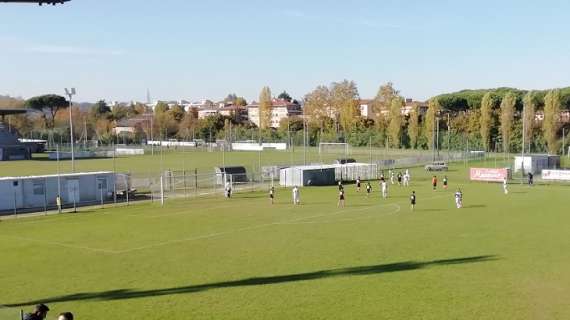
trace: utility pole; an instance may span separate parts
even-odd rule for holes
[[[70,88],[72,89],[65,88],[65,92],[66,94],[69,98],[69,113],[70,133],[71,152],[72,172],[73,173],[75,172],[75,168],[74,145],[73,131],[72,110],[72,98],[76,93],[76,89],[74,88]]]
[[[522,176],[521,183],[522,185],[524,178],[524,163],[525,143],[525,139],[526,119],[525,114],[526,106],[523,105],[522,118],[522,140],[521,159],[521,172]]]

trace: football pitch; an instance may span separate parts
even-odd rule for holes
[[[0,319],[17,319],[17,311],[40,302],[48,304],[53,311],[48,318],[62,311],[73,311],[79,319],[492,319],[569,319],[570,309],[567,299],[570,294],[570,216],[568,206],[569,187],[557,185],[543,186],[509,185],[509,195],[503,194],[501,185],[467,182],[467,169],[461,164],[450,168],[450,190],[431,191],[430,174],[413,169],[411,188],[391,186],[388,200],[381,199],[377,181],[370,197],[348,184],[346,208],[337,208],[337,188],[302,188],[300,206],[292,206],[290,189],[277,189],[276,203],[271,206],[267,192],[242,193],[229,200],[219,197],[168,201],[164,208],[148,202],[113,208],[87,210],[80,213],[0,221],[0,305]],[[464,209],[455,209],[453,193],[460,185],[464,194]],[[416,190],[418,202],[415,212],[411,212],[408,198],[412,190]]]

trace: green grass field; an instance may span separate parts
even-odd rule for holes
[[[414,169],[411,188],[392,187],[389,200],[381,200],[376,182],[372,198],[356,193],[354,186],[347,186],[347,206],[343,210],[336,207],[337,188],[308,188],[301,191],[302,206],[291,206],[289,189],[278,189],[276,205],[270,205],[266,193],[243,193],[230,200],[211,198],[169,201],[164,208],[148,203],[62,215],[7,220],[0,222],[0,304],[7,306],[0,310],[0,319],[17,319],[17,310],[44,301],[54,310],[48,319],[58,312],[72,310],[79,319],[499,319],[570,319],[570,254],[568,196],[570,188],[562,186],[510,186],[510,195],[504,195],[499,184],[467,183],[467,170],[462,164],[449,171],[451,190],[431,191],[428,173]],[[463,189],[465,209],[455,209],[453,193],[459,184]],[[418,208],[410,213],[408,196],[412,188],[418,192]]]

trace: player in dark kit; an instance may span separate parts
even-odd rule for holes
[[[367,196],[368,198],[371,193],[372,189],[372,187],[369,181],[368,180],[366,187]]]
[[[338,207],[343,207],[344,209],[345,203],[345,193],[344,189],[343,189],[339,191],[339,196]]]
[[[402,186],[402,178],[403,176],[401,172],[400,171],[397,175],[397,181],[399,186]]]
[[[528,174],[528,184],[529,186],[533,185],[533,175],[530,171]]]
[[[447,190],[448,186],[448,180],[447,176],[444,176],[443,183],[443,188]]]
[[[410,197],[411,209],[411,211],[414,211],[416,203],[416,196],[415,191],[413,191]]]
[[[344,188],[342,184],[342,181],[338,181],[338,190],[340,191],[344,190]]]
[[[271,187],[269,191],[269,195],[271,204],[275,204],[274,203],[275,190],[274,187]]]
[[[360,192],[361,190],[361,181],[359,176],[356,181],[357,192]]]

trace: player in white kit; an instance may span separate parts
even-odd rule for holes
[[[503,186],[504,194],[508,194],[508,181],[506,177],[504,178],[503,179]]]
[[[455,194],[455,199],[457,209],[462,208],[462,193],[460,189],[459,188]]]
[[[292,189],[293,201],[294,205],[299,205],[300,203],[300,192],[298,187],[296,186]]]
[[[384,179],[381,183],[382,195],[384,199],[386,199],[388,195],[388,186],[386,181]]]

